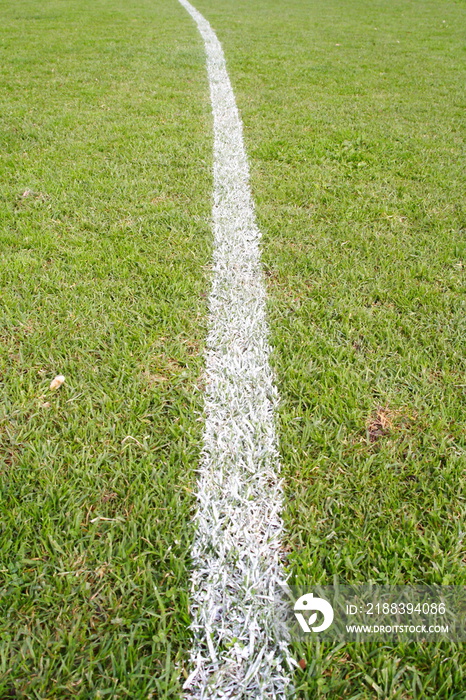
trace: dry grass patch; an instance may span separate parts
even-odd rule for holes
[[[367,422],[366,429],[366,433],[368,437],[368,441],[372,443],[376,442],[382,438],[390,436],[394,432],[402,429],[411,424],[417,417],[417,413],[404,408],[400,409],[391,409],[387,407],[378,406],[373,412]]]

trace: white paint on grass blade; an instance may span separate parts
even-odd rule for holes
[[[278,400],[269,363],[264,287],[260,265],[259,232],[256,222],[249,184],[249,171],[242,135],[242,126],[225,64],[222,48],[211,26],[187,0],[179,0],[196,22],[205,43],[214,125],[214,194],[213,215],[214,237],[213,281],[209,300],[210,326],[207,341],[204,445],[198,480],[196,534],[192,550],[193,567],[191,601],[193,644],[191,655],[192,671],[184,685],[187,698],[285,698],[291,685],[287,633],[280,621],[280,608],[285,609],[280,586],[284,579],[280,546],[282,523],[280,516],[282,498],[274,414]]]

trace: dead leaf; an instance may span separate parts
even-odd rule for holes
[[[53,391],[54,390],[60,387],[65,381],[65,377],[62,375],[57,375],[52,381],[49,388]]]

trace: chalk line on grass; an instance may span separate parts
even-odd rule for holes
[[[214,171],[213,216],[214,242],[212,287],[209,299],[209,329],[206,354],[205,426],[197,489],[196,534],[191,553],[193,565],[191,601],[193,644],[191,655],[192,670],[184,685],[187,698],[285,698],[291,687],[287,629],[281,621],[286,608],[279,585],[285,580],[280,543],[283,526],[280,514],[282,494],[274,416],[278,398],[270,365],[263,278],[260,263],[259,230],[256,224],[240,118],[226,68],[222,47],[209,23],[187,0],[179,0],[196,22],[205,44],[214,126]]]

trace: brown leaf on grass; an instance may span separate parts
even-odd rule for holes
[[[50,390],[55,390],[61,386],[65,381],[65,377],[62,375],[57,375],[52,381],[50,384]]]

